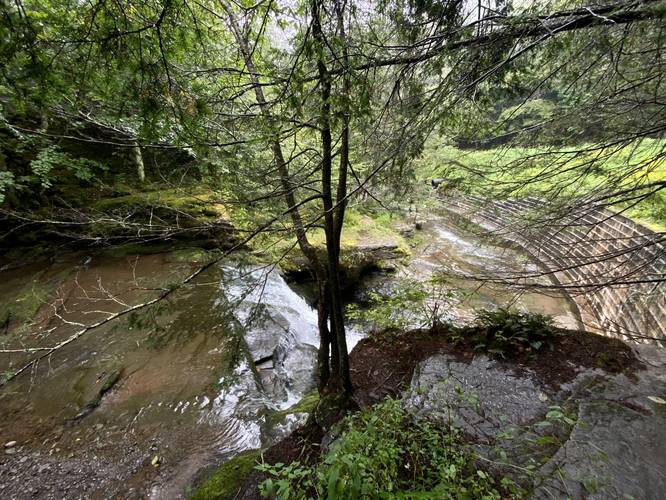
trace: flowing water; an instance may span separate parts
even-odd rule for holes
[[[66,344],[73,334],[124,309],[150,300],[185,278],[200,264],[201,255],[174,253],[125,257],[95,257],[73,254],[57,262],[1,272],[0,295],[6,304],[13,304],[0,337],[0,374],[6,376],[40,358],[0,390],[0,443],[18,441],[0,456],[0,497],[111,497],[151,496],[157,498],[180,497],[199,472],[243,450],[261,447],[287,433],[306,416],[298,413],[280,421],[270,416],[293,405],[315,387],[317,337],[316,312],[271,266],[246,265],[232,259],[210,267],[187,285],[170,293],[166,299],[93,328]],[[475,238],[436,219],[425,227],[426,243],[417,248],[411,263],[403,272],[424,279],[444,268],[459,272],[516,270],[535,265],[519,252],[480,243]],[[532,293],[516,297],[511,288],[471,286],[458,278],[455,288],[462,299],[451,305],[451,318],[466,319],[475,308],[512,302],[518,307],[556,315],[561,324],[576,326],[576,318],[569,302],[561,297],[548,297]],[[362,335],[352,329],[348,341],[351,349]],[[32,320],[23,325],[18,319],[29,314]]]
[[[516,281],[513,277],[539,274],[539,265],[528,254],[497,242],[492,242],[451,223],[450,219],[433,213],[424,225],[420,238],[424,243],[417,247],[408,266],[401,270],[400,276],[425,281],[435,277],[439,277],[443,289],[450,292],[449,298],[444,305],[444,318],[459,323],[470,322],[480,308],[510,307],[524,312],[528,311],[552,316],[558,326],[574,329],[583,329],[578,310],[572,300],[563,294],[551,291],[547,294],[524,285],[551,284],[547,277],[532,280],[528,283],[523,280]]]
[[[267,416],[294,404],[315,387],[316,347],[318,343],[315,311],[291,289],[274,269],[228,261],[207,270],[184,288],[174,291],[167,299],[94,328],[40,360],[0,390],[0,442],[18,441],[25,466],[0,470],[3,485],[18,487],[41,461],[48,461],[47,473],[66,474],[71,469],[90,479],[88,485],[80,484],[77,494],[125,494],[130,488],[145,492],[146,484],[156,483],[153,496],[175,496],[200,468],[245,449],[257,448],[289,430],[299,419],[288,419],[282,429],[268,428]],[[13,301],[43,300],[36,319],[28,326],[10,328],[1,339],[0,372],[7,374],[16,371],[46,351],[23,351],[27,348],[52,348],[86,326],[136,304],[146,302],[191,273],[198,263],[176,261],[168,254],[115,259],[94,259],[86,267],[67,260],[44,268],[15,271],[3,281],[1,293]],[[17,294],[23,276],[29,273],[52,293],[44,294],[32,288]],[[350,345],[359,339],[351,333]],[[4,462],[15,458],[4,454]]]

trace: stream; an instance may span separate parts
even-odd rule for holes
[[[524,286],[513,287],[501,282],[513,283],[514,276],[538,274],[539,266],[531,256],[508,245],[489,241],[472,232],[455,225],[444,214],[432,213],[424,224],[421,237],[424,243],[415,248],[409,264],[398,275],[422,281],[438,276],[452,295],[446,305],[445,318],[457,324],[467,323],[474,319],[476,310],[487,308],[492,309],[498,306],[509,307],[525,312],[541,313],[551,316],[559,327],[574,329],[584,329],[577,307],[569,297],[557,291],[551,291],[547,294]],[[546,276],[526,282],[521,280],[520,285],[551,285]]]
[[[5,303],[13,305],[0,336],[0,377],[6,377],[40,355],[40,359],[0,389],[0,444],[17,441],[0,455],[0,498],[124,497],[180,498],[194,480],[242,450],[258,448],[277,441],[306,419],[307,413],[288,410],[316,387],[315,372],[317,344],[316,310],[272,268],[229,259],[211,267],[161,301],[98,326],[45,356],[49,351],[85,327],[127,308],[153,299],[195,271],[206,255],[194,250],[148,255],[100,256],[72,253],[57,261],[1,271],[0,295]],[[528,257],[510,249],[481,242],[471,234],[447,225],[444,219],[435,215],[424,227],[422,243],[415,248],[411,262],[394,276],[371,276],[363,286],[370,288],[407,276],[425,280],[443,269],[458,273],[516,271],[535,265]],[[574,308],[566,298],[516,292],[504,286],[483,286],[452,276],[450,282],[457,298],[446,312],[451,319],[469,321],[476,309],[512,303],[516,308],[554,315],[561,326],[580,327]],[[363,337],[359,329],[350,328],[347,339],[350,349]],[[31,317],[21,325],[16,318]]]

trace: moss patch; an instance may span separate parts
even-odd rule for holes
[[[285,419],[290,415],[300,413],[308,413],[310,414],[314,412],[320,399],[318,391],[316,389],[305,395],[298,403],[282,411],[273,412],[267,415],[267,426],[272,427],[284,423]]]
[[[385,261],[409,255],[411,251],[409,243],[397,228],[401,220],[386,214],[361,213],[350,209],[346,214],[344,227],[341,236],[341,247],[340,264],[344,280],[353,282],[368,268],[381,267]],[[294,239],[284,238],[283,234],[275,235],[266,232],[253,239],[250,243],[251,249],[273,260],[279,260],[281,269],[288,275],[298,276],[308,271],[309,265],[307,260],[295,243]],[[323,259],[326,255],[324,229],[318,228],[308,231],[308,238]]]
[[[319,401],[320,396],[317,390],[314,390],[304,396],[300,401],[291,407],[284,411],[285,414],[306,413],[310,413],[314,410],[316,406]]]
[[[212,220],[222,217],[228,218],[229,214],[224,205],[220,203],[214,191],[195,189],[186,191],[177,189],[167,189],[154,191],[140,192],[118,197],[100,200],[93,205],[95,209],[104,212],[120,212],[129,210],[152,209],[156,207],[160,207],[182,213],[199,219]]]
[[[252,450],[243,453],[226,462],[191,495],[191,500],[204,500],[217,499],[222,500],[234,498],[240,489],[246,476],[251,472],[257,464],[261,453],[261,450]]]
[[[184,248],[170,252],[166,257],[167,262],[179,263],[201,263],[208,262],[211,257],[210,252],[199,248]]]
[[[17,322],[22,323],[31,319],[35,316],[41,306],[46,303],[46,300],[52,292],[52,288],[36,280],[24,287],[15,299],[11,300],[4,304],[0,316],[0,323],[11,322]]]
[[[225,206],[220,202],[219,195],[211,190],[193,188],[189,190],[181,190],[173,189],[138,192],[128,195],[100,200],[92,205],[93,212],[106,214],[111,217],[99,217],[99,221],[90,225],[88,229],[92,235],[104,238],[115,236],[117,241],[129,236],[136,240],[137,229],[126,223],[148,226],[142,236],[155,238],[195,242],[202,247],[211,248],[233,244],[233,228],[229,222],[230,215]]]
[[[41,307],[47,304],[68,273],[61,273],[56,276],[45,280],[43,271],[34,275],[31,280],[22,287],[12,296],[3,297],[3,301],[0,304],[0,328],[5,328],[11,325],[17,325],[19,333],[23,326],[35,319]]]

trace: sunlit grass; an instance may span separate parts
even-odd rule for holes
[[[433,139],[428,143],[422,156],[415,163],[417,176],[421,178],[445,177],[459,180],[461,189],[473,194],[500,197],[540,196],[552,199],[556,197],[564,198],[587,195],[607,189],[618,191],[666,180],[666,140],[647,139],[627,145],[621,144],[601,148],[591,144],[545,148],[504,147],[482,150],[461,150],[441,140]],[[620,201],[612,207],[655,229],[666,229],[666,189],[661,188],[638,202],[632,201]]]

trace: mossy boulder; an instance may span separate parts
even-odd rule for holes
[[[315,410],[320,399],[319,393],[316,389],[307,394],[296,404],[284,410],[269,413],[266,418],[267,427],[273,427],[284,424],[289,415],[300,414],[305,413],[312,414]]]
[[[99,211],[107,213],[122,212],[133,210],[140,212],[144,210],[152,210],[159,209],[161,213],[166,213],[172,216],[178,213],[182,216],[212,222],[221,217],[228,219],[229,213],[213,191],[197,189],[188,190],[184,189],[162,189],[151,191],[139,191],[121,196],[103,199],[95,203],[93,208]]]
[[[60,224],[56,231],[50,223],[32,224],[23,228],[21,220],[6,219],[0,222],[0,231],[14,231],[14,236],[5,251],[15,247],[28,247],[32,249],[37,245],[51,247],[64,242],[78,239],[93,246],[149,241],[158,245],[165,242],[188,241],[205,248],[228,248],[235,245],[234,228],[230,221],[231,216],[214,191],[199,188],[185,189],[158,189],[160,185],[155,185],[153,190],[140,191],[136,190],[128,194],[126,189],[107,197],[99,198],[100,193],[87,192],[81,196],[89,200],[79,208],[45,206],[31,210],[30,217],[47,220],[58,220]]]
[[[112,198],[103,199],[93,204],[92,211],[108,216],[91,225],[91,232],[101,237],[116,236],[137,231],[136,224],[143,226],[140,231],[154,233],[154,235],[173,240],[202,240],[202,246],[226,247],[233,243],[233,225],[229,222],[230,214],[213,191],[198,189],[187,190],[173,189],[163,189],[151,191],[143,191]],[[205,241],[214,241],[214,245],[206,245]]]
[[[194,500],[208,500],[213,499],[222,500],[235,498],[242,487],[245,480],[252,472],[255,466],[261,462],[261,455],[264,450],[258,449],[244,452],[224,463],[195,489],[190,498]],[[285,410],[269,413],[266,417],[266,425],[270,427],[278,427],[286,423],[289,416],[306,413],[313,414],[320,400],[319,392],[315,390],[305,395],[298,403]]]
[[[352,288],[367,270],[391,268],[391,261],[410,255],[410,247],[406,239],[399,231],[400,221],[382,216],[373,216],[350,211],[346,217],[341,237],[341,247],[340,262],[341,278],[344,288]],[[308,280],[312,273],[307,259],[293,241],[273,242],[268,238],[260,239],[252,243],[254,250],[263,251],[273,257],[280,259],[280,266],[285,275],[296,281]],[[326,258],[325,237],[323,230],[314,230],[308,233],[310,242],[314,245],[322,260]]]
[[[239,491],[242,486],[245,479],[253,470],[256,465],[260,462],[261,450],[251,450],[242,453],[228,461],[218,468],[216,472],[201,484],[190,497],[193,500],[220,500],[233,499]]]

